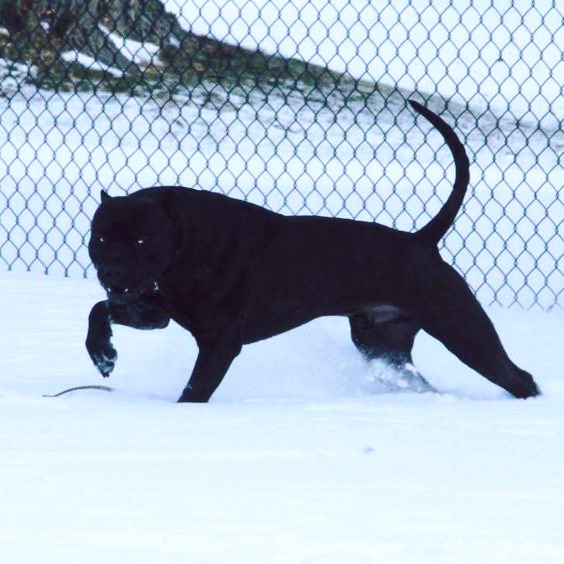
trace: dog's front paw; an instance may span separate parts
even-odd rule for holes
[[[94,364],[103,377],[108,377],[113,370],[117,359],[117,352],[110,342],[108,341],[105,343],[97,343],[95,344],[87,342],[87,349]]]
[[[110,343],[104,351],[99,354],[94,361],[96,366],[103,377],[108,377],[113,370],[115,366],[117,359],[117,352]]]

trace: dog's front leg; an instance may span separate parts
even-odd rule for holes
[[[96,303],[89,314],[86,347],[93,362],[103,376],[107,378],[113,370],[117,359],[117,353],[111,342],[112,332],[111,327],[113,323],[145,330],[163,328],[167,326],[170,320],[170,316],[158,292],[152,292],[134,301],[126,303],[117,303],[110,300],[106,300]]]
[[[95,304],[91,310],[88,320],[88,330],[86,340],[86,348],[93,362],[103,377],[108,377],[110,373],[114,368],[117,357],[117,353],[111,342],[112,331],[111,330],[110,303],[107,299]]]
[[[199,352],[192,374],[188,383],[177,402],[193,402],[204,403],[208,401],[223,379],[232,362],[241,350],[241,344],[217,343],[206,343],[198,342]]]

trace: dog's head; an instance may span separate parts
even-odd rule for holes
[[[102,191],[101,202],[93,218],[89,246],[90,257],[97,271],[98,278],[110,298],[118,300],[128,300],[154,288],[159,278],[171,265],[174,257],[176,230],[169,209],[165,190],[161,196],[136,194],[129,196],[111,197]]]

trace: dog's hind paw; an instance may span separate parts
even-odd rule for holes
[[[404,392],[427,393],[431,392],[436,393],[437,391],[419,372],[412,364],[407,364],[400,366],[396,366],[380,360],[374,360],[370,362],[370,375],[367,389],[373,393],[395,393]]]
[[[526,399],[542,395],[542,393],[531,375],[523,370],[519,369],[520,378],[513,382],[508,390],[515,397],[519,399]]]

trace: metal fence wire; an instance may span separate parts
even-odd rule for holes
[[[467,148],[471,161],[471,187],[456,223],[443,242],[441,252],[464,275],[483,302],[550,308],[563,303],[564,201],[562,196],[564,15],[562,3],[527,0],[423,1],[321,0],[282,2],[275,0],[0,0],[0,264],[7,269],[86,276],[93,274],[86,247],[90,224],[102,188],[115,195],[158,184],[175,184],[219,191],[288,214],[317,214],[373,220],[405,230],[415,230],[435,214],[448,195],[454,174],[451,156],[438,134],[405,103],[409,97],[424,103],[451,123]]]

